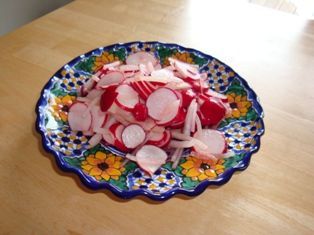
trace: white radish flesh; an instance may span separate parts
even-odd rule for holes
[[[142,144],[145,139],[146,135],[144,130],[140,125],[134,124],[132,124],[128,126],[124,128],[124,129],[122,132],[122,141],[125,146],[132,149],[135,148],[141,144]]]
[[[92,118],[92,122],[91,129],[93,130],[102,127],[105,123],[108,117],[108,115],[106,113],[102,112],[99,106],[94,106],[91,110]]]
[[[96,88],[102,88],[100,87],[105,86],[117,84],[121,83],[125,78],[124,79],[123,73],[116,71],[112,71],[101,77],[100,81],[97,83]]]
[[[159,88],[151,94],[148,98],[146,102],[146,105],[148,109],[148,115],[152,118],[156,120],[162,120],[165,109],[169,106],[167,105],[172,103],[178,100],[178,97],[174,91],[170,89],[166,88]]]
[[[167,156],[166,152],[160,148],[157,147],[152,145],[145,145],[141,148],[140,148],[136,154],[136,158],[137,162],[141,168],[150,174],[151,176],[166,162]]]
[[[95,146],[100,143],[100,142],[102,139],[102,135],[98,133],[98,134],[93,135],[89,140],[89,142],[88,140],[89,144],[88,148],[91,148]]]
[[[68,117],[68,121],[71,129],[75,131],[85,131],[89,130],[91,125],[92,119],[92,117],[87,105],[79,102],[72,105],[69,110]]]
[[[162,119],[156,122],[157,125],[164,125],[168,124],[175,119],[179,112],[179,108],[180,108],[181,101],[178,99],[172,103],[168,104],[165,108],[162,114]]]
[[[124,84],[117,87],[116,91],[118,94],[118,96],[116,98],[116,102],[119,107],[124,108],[130,110],[134,108],[135,106],[139,101],[139,96],[137,92],[130,86],[126,84]]]
[[[126,60],[126,64],[129,65],[137,65],[144,64],[144,65],[150,62],[154,65],[158,64],[157,63],[157,59],[151,54],[147,52],[139,52],[132,54],[127,57]]]
[[[105,91],[101,90],[94,89],[92,90],[87,94],[86,98],[90,99],[91,100],[96,99],[94,98],[100,97],[103,93]]]
[[[207,129],[203,129],[201,134],[198,132],[193,136],[198,139],[202,142],[206,144],[210,153],[215,155],[216,154],[222,154],[224,151],[226,147],[226,142],[224,137],[222,133],[216,130]],[[199,149],[196,146],[194,150],[198,152]]]

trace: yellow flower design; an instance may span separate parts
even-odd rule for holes
[[[75,96],[65,95],[67,96],[61,97],[55,97],[51,106],[51,110],[52,114],[56,119],[61,120],[64,122],[66,122],[67,121],[68,113],[70,107],[76,98]]]
[[[95,155],[92,154],[87,157],[85,161],[82,161],[81,166],[81,167],[85,173],[92,176],[98,180],[104,179],[104,180],[108,181],[111,179],[118,180],[122,173],[125,169],[122,165],[122,158],[118,156],[116,156],[112,154],[106,154],[102,152],[98,151]]]
[[[102,55],[101,55],[97,57],[96,58],[94,62],[93,69],[95,71],[99,70],[104,64],[112,63],[112,62],[120,60],[119,59],[118,57],[113,55],[114,54],[110,54],[107,52],[103,52]]]
[[[223,159],[218,160],[215,164],[212,160],[202,160],[192,156],[187,157],[187,161],[179,165],[183,168],[182,173],[188,177],[192,178],[192,180],[196,180],[203,181],[203,180],[216,178],[219,174],[223,173],[225,168],[223,165],[224,161]]]
[[[171,56],[173,58],[181,61],[186,63],[193,64],[194,64],[193,60],[190,55],[190,53],[186,52],[181,52],[183,53],[178,52],[176,53],[175,54]],[[169,65],[169,61],[170,60],[166,59],[164,64],[166,65],[164,66],[168,66]]]
[[[246,116],[246,115],[248,111],[251,106],[251,103],[247,100],[247,96],[244,96],[238,95],[234,93],[229,93],[231,94],[227,94],[228,100],[229,103],[232,110],[231,116],[235,118]]]

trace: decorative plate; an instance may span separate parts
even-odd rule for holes
[[[221,185],[227,182],[236,170],[244,170],[249,164],[252,154],[259,149],[261,136],[264,132],[263,115],[263,110],[254,91],[248,86],[247,82],[228,66],[217,59],[196,50],[187,48],[174,44],[169,44],[157,42],[132,42],[121,44],[116,44],[95,49],[74,59],[57,71],[44,87],[36,107],[37,117],[36,125],[38,131],[41,135],[44,148],[55,156],[58,166],[63,170],[73,172],[80,176],[82,182],[87,186],[93,189],[108,189],[120,198],[131,198],[138,195],[144,195],[155,200],[165,200],[176,194],[183,194],[191,196],[195,196],[201,193],[210,185]],[[89,139],[80,132],[74,132],[70,130],[67,120],[67,112],[69,107],[76,98],[81,85],[85,83],[97,69],[106,64],[117,60],[124,61],[129,54],[140,51],[147,51],[155,54],[163,66],[167,66],[167,57],[174,57],[182,61],[199,65],[202,72],[207,72],[211,88],[218,92],[227,95],[233,113],[221,123],[218,129],[224,132],[228,144],[228,148],[236,154],[230,158],[219,160],[215,166],[206,161],[197,159],[188,155],[182,158],[177,168],[172,170],[170,163],[165,164],[151,177],[147,176],[134,162],[129,162],[123,165],[123,154],[112,147],[108,147],[100,144],[91,149],[86,149]],[[102,163],[109,167],[104,168]]]

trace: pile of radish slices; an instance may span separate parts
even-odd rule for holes
[[[169,57],[170,66],[162,68],[158,61],[152,54],[145,52],[138,52],[128,56],[125,65],[118,61],[113,63],[104,65],[98,72],[94,74],[88,82],[81,87],[80,94],[76,102],[69,108],[68,119],[70,128],[75,131],[83,131],[84,135],[91,136],[88,147],[92,147],[101,142],[106,145],[111,145],[124,152],[127,159],[137,162],[140,167],[151,175],[163,164],[167,161],[172,161],[175,169],[185,148],[191,148],[195,157],[214,161],[227,156],[227,145],[223,134],[215,129],[231,110],[226,97],[209,89],[206,73],[200,73],[198,66],[185,63]]]

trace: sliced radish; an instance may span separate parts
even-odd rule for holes
[[[190,135],[191,130],[192,126],[192,120],[194,113],[193,113],[195,109],[195,106],[197,109],[197,106],[196,99],[193,99],[188,108],[185,121],[184,126],[183,133],[187,135]]]
[[[160,148],[152,145],[145,145],[141,148],[140,148],[136,154],[136,160],[140,167],[152,176],[162,165],[166,162],[167,156],[166,152]]]
[[[122,63],[119,61],[114,61],[114,62],[107,64],[103,65],[102,69],[104,70],[113,68],[117,67]]]
[[[92,118],[92,122],[91,129],[93,130],[102,127],[106,122],[108,118],[108,114],[102,112],[99,106],[94,106],[91,110]]]
[[[110,87],[109,86],[101,96],[100,103],[100,107],[103,112],[106,112],[112,105],[118,95],[118,93],[116,91],[116,87],[114,86]]]
[[[139,70],[139,66],[137,65],[122,65],[119,67],[120,71],[125,72],[135,72]]]
[[[128,152],[125,156],[126,158],[132,161],[135,161],[136,163],[136,156],[133,155],[129,153]]]
[[[170,131],[167,130],[162,133],[154,132],[150,132],[148,140],[146,143],[147,144],[153,145],[161,148],[167,146],[169,143],[171,138],[171,134]]]
[[[93,136],[94,132],[91,130],[87,130],[89,131],[83,131],[83,135],[86,136]]]
[[[86,98],[93,100],[94,98],[99,97],[101,96],[104,91],[102,90],[92,89],[94,90],[92,90],[87,94]]]
[[[160,63],[156,63],[158,64],[154,65],[154,69],[157,70],[163,69],[162,68],[162,67]]]
[[[146,135],[144,130],[140,125],[136,124],[130,124],[129,126],[125,127],[123,131],[122,132],[122,141],[125,146],[132,149],[135,148],[141,144],[142,144],[145,139]]]
[[[113,134],[108,130],[107,130],[102,133],[102,137],[106,143],[110,144],[108,145],[113,145],[115,141],[115,138]]]
[[[102,127],[108,129],[110,129],[108,128],[117,122],[117,121],[114,116],[110,115]]]
[[[117,87],[116,91],[118,94],[115,101],[116,103],[119,107],[128,111],[132,111],[132,110],[135,106],[135,105],[139,103],[139,96],[137,92],[130,86],[126,84],[124,84]]]
[[[101,87],[111,85],[115,85],[119,84],[125,79],[123,75],[123,73],[116,71],[112,71],[101,77],[100,81],[97,83],[96,88],[100,89]]]
[[[166,109],[169,107],[169,104],[172,104],[178,100],[179,100],[178,97],[174,91],[168,88],[159,88],[150,95],[147,100],[146,105],[148,109],[148,115],[152,118],[156,120],[162,120]],[[171,115],[168,116],[173,116],[173,112],[175,117],[179,107],[179,105],[175,111],[175,112],[171,111]]]
[[[210,97],[214,97],[220,99],[222,102],[227,103],[228,101],[228,100],[227,96],[224,95],[210,89],[209,89],[205,91],[204,94]]]
[[[195,133],[194,137],[198,139],[207,145],[208,149],[208,151],[212,154],[220,154],[224,153],[226,146],[226,142],[224,137],[222,133],[216,130],[207,129],[203,129],[201,134],[198,132]],[[197,151],[200,150],[196,147],[194,147],[196,152],[203,152],[201,151]]]
[[[157,59],[151,54],[147,52],[141,52],[143,51],[129,55],[126,59],[126,64],[129,65],[133,65],[146,64],[150,62],[154,65],[158,64],[157,63]]]
[[[98,133],[94,135],[90,138],[88,142],[89,142],[89,144],[88,148],[91,148],[95,146],[100,143],[100,142],[102,139],[102,135]]]
[[[137,121],[145,121],[148,116],[148,111],[146,105],[141,103],[137,103],[132,111],[132,113],[134,117]]]
[[[119,123],[114,123],[109,129],[112,134],[113,134],[114,138],[114,146],[120,150],[124,152],[130,151],[129,150],[124,144],[122,141],[122,131],[124,130],[124,126],[123,125]]]
[[[203,125],[208,125],[212,126],[217,124],[225,117],[226,111],[226,110],[223,105],[220,104],[220,103],[213,99],[206,99],[202,105],[200,107],[200,114],[201,112],[200,118],[202,122]]]
[[[183,82],[170,82],[166,84],[165,87],[175,90],[183,90],[188,89],[192,87],[189,83]]]
[[[196,93],[191,89],[187,89],[189,90],[184,90],[180,92],[180,93],[182,97],[182,107],[187,108],[190,104],[192,100],[196,97]]]
[[[183,78],[187,78],[195,80],[199,80],[201,77],[197,67],[193,66],[190,64],[185,63],[181,61],[171,58],[169,58],[169,61],[172,66],[178,71]]]
[[[167,105],[167,107],[165,107],[164,112],[162,114],[162,119],[156,122],[157,125],[170,125],[176,118],[179,113],[179,110],[181,101],[179,99]]]
[[[84,92],[88,92],[94,88],[96,84],[96,82],[92,79],[90,78],[83,86]]]
[[[145,89],[145,88],[142,83],[141,81],[137,81],[137,82],[132,81],[130,84],[132,88],[136,91],[143,100],[146,100],[148,97],[150,93],[149,90]]]
[[[68,115],[68,120],[70,128],[75,131],[88,131],[90,128],[92,120],[92,117],[87,105],[79,102],[77,102],[70,107]]]

